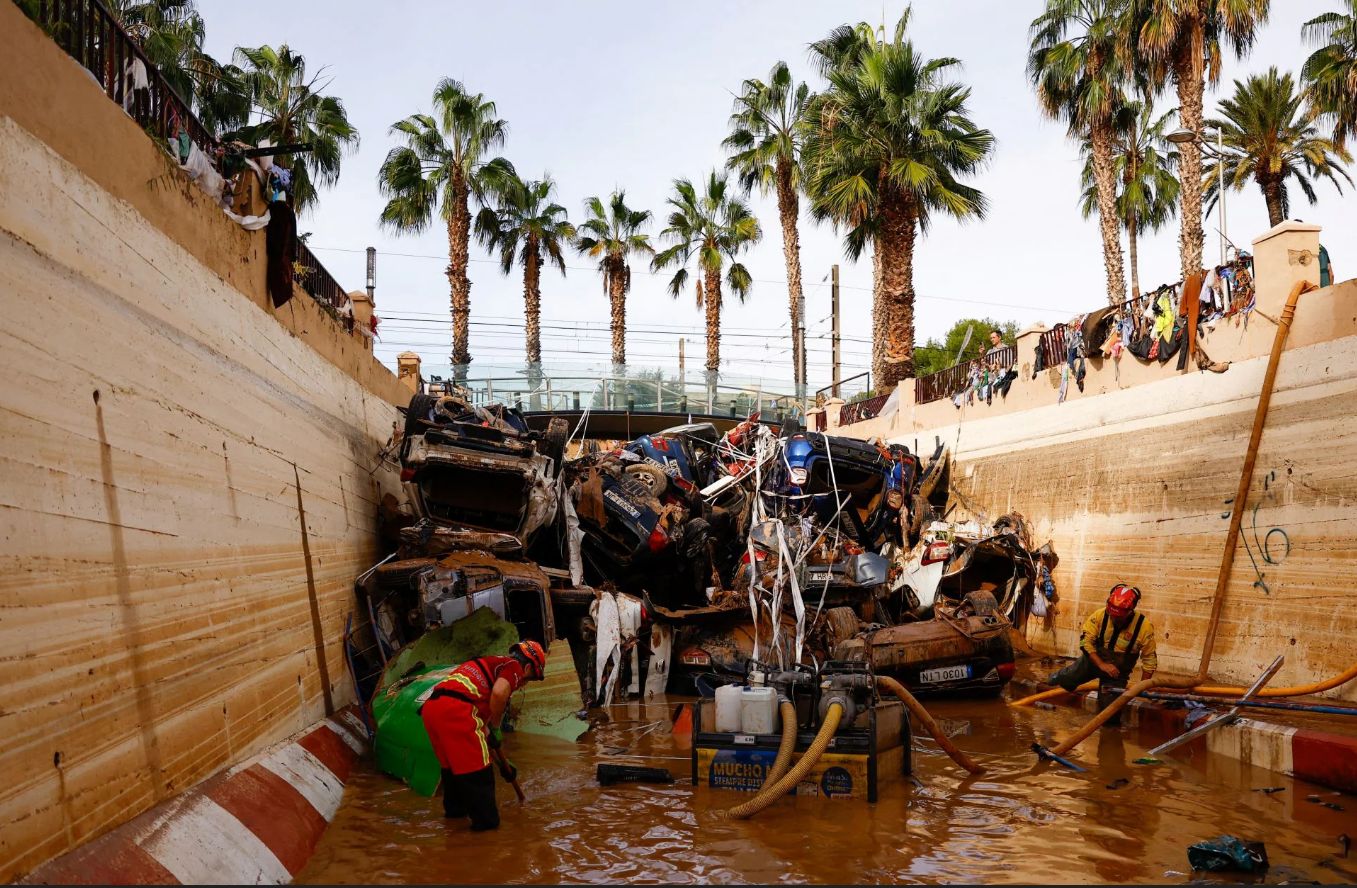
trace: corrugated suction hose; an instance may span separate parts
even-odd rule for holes
[[[909,691],[895,679],[884,676],[877,676],[876,680],[879,689],[892,693],[904,703],[918,723],[922,725],[952,760],[972,774],[983,774],[985,769],[957,747],[950,740],[927,711]]]
[[[795,707],[790,701],[783,699],[780,704],[780,714],[782,725],[782,734],[778,751],[773,763],[764,782],[767,785],[778,780],[785,774],[791,763],[797,736],[797,715]]]
[[[819,731],[807,750],[787,773],[775,781],[767,780],[754,798],[744,803],[721,812],[719,816],[729,819],[745,819],[761,811],[795,787],[816,764],[827,748],[840,723],[844,708],[836,702],[829,706]],[[784,713],[784,723],[783,748],[786,744],[786,717]],[[795,733],[795,718],[793,714],[793,746]]]

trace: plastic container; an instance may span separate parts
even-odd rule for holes
[[[738,685],[726,685],[715,688],[715,731],[725,733],[737,733],[741,731],[742,713],[742,688]]]
[[[776,690],[769,687],[747,687],[742,690],[740,700],[740,722],[741,732],[747,734],[773,734],[778,732],[778,703]]]

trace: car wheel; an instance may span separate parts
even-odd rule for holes
[[[552,473],[554,477],[560,474],[564,461],[565,448],[569,435],[569,426],[565,419],[555,417],[550,420],[545,433],[539,445],[539,452],[553,461]]]
[[[856,612],[850,607],[834,607],[825,611],[825,618],[831,643],[831,650],[840,643],[855,636],[860,626],[860,620]]]
[[[645,463],[628,466],[625,470],[626,475],[640,482],[646,486],[652,496],[659,498],[667,489],[669,481],[667,474],[657,466]]]
[[[421,434],[424,426],[421,421],[426,421],[430,410],[437,399],[429,395],[415,394],[411,399],[406,411],[406,417],[404,429],[404,438],[408,439],[413,435]]]
[[[970,605],[972,612],[978,616],[983,616],[996,613],[998,609],[998,604],[992,593],[985,591],[976,591],[966,594],[965,602]]]

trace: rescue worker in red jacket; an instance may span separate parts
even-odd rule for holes
[[[495,829],[499,824],[492,768],[492,750],[499,750],[502,740],[499,726],[512,693],[531,680],[543,679],[547,653],[538,642],[530,640],[513,644],[507,656],[484,656],[463,663],[433,689],[419,712],[442,770],[444,814],[452,819],[470,815],[472,831]],[[499,770],[507,783],[516,779],[516,770],[504,759]]]

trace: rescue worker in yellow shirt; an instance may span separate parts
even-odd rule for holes
[[[1074,692],[1079,685],[1095,678],[1099,680],[1099,704],[1101,708],[1124,689],[1131,673],[1139,660],[1143,678],[1149,679],[1158,668],[1155,631],[1151,622],[1136,610],[1141,598],[1141,590],[1126,584],[1117,584],[1111,589],[1105,607],[1093,611],[1083,624],[1080,637],[1081,656],[1075,662],[1051,675],[1048,682]],[[1119,724],[1119,716],[1108,723]]]

